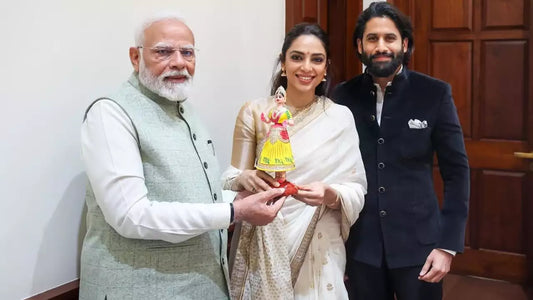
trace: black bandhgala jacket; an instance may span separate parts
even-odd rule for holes
[[[352,229],[347,244],[347,256],[352,259],[378,267],[382,265],[384,257],[388,268],[395,268],[422,265],[434,247],[462,252],[464,248],[464,240],[469,198],[469,167],[461,128],[449,84],[423,74],[409,70],[405,67],[394,79],[391,86],[386,87],[380,127],[376,119],[376,88],[370,75],[365,73],[338,85],[334,90],[333,99],[339,103],[348,106],[354,115],[360,140],[360,149],[365,166],[368,183],[368,191],[364,208]],[[444,198],[441,208],[434,190],[433,179],[434,153],[438,160],[438,166],[444,185]],[[424,124],[416,128],[410,128],[409,120],[413,123]]]

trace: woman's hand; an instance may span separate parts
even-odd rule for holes
[[[337,192],[332,188],[328,185],[321,182],[314,182],[307,185],[300,185],[297,195],[293,195],[294,198],[307,204],[311,206],[319,206],[323,204],[333,209],[336,209],[340,207],[340,202],[337,197]]]
[[[265,172],[260,170],[245,170],[235,179],[237,182],[237,184],[245,190],[254,193],[264,191],[271,189],[271,186],[278,187],[279,183],[271,176]]]

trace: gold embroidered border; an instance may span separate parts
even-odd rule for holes
[[[303,264],[304,259],[307,252],[315,230],[319,217],[321,209],[317,207],[305,233],[301,243],[296,252],[290,263],[292,284],[294,288],[294,286],[298,277],[301,268]]]
[[[346,214],[345,207],[343,202],[343,198],[341,196],[341,235],[343,239],[343,240],[345,243],[348,238],[352,224],[350,223]]]
[[[243,299],[244,291],[246,283],[246,279],[248,275],[249,257],[250,257],[248,252],[251,239],[252,239],[255,233],[255,226],[248,223],[243,222],[241,230],[239,236],[235,236],[232,238],[239,238],[238,242],[235,257],[235,259],[231,273],[230,280],[230,286],[231,288],[230,293],[231,299]]]

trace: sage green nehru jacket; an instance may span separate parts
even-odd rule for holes
[[[87,217],[87,233],[84,240],[81,258],[81,268],[80,299],[94,300],[137,299],[228,299],[228,274],[226,257],[227,235],[226,230],[212,230],[177,244],[159,240],[132,239],[121,236],[106,222],[89,183],[86,191]],[[116,94],[106,99],[116,102],[129,117],[137,132],[136,137],[140,151],[148,197],[151,201],[193,203],[218,203],[222,201],[219,179],[219,169],[212,142],[188,101],[174,102],[158,96],[143,87],[134,73]]]

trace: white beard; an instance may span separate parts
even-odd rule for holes
[[[146,68],[143,57],[140,58],[139,73],[139,80],[146,88],[160,96],[172,101],[183,101],[188,98],[192,85],[192,78],[186,69],[179,71],[169,71],[157,76],[155,76]],[[186,81],[179,83],[166,82],[164,78],[168,76],[181,76],[179,75],[187,77]]]

